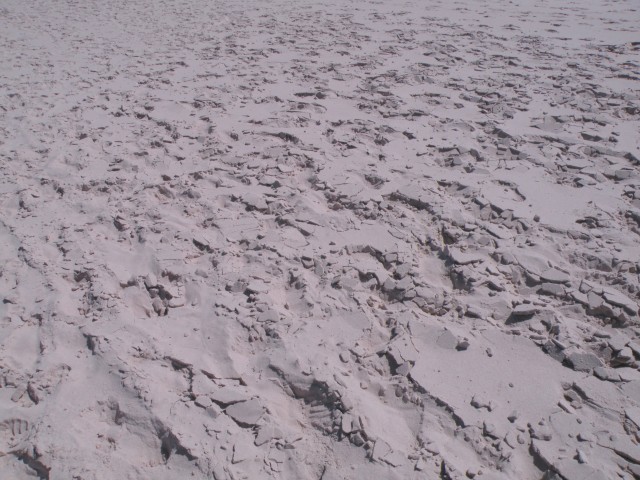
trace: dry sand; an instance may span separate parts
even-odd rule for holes
[[[2,0],[0,11],[0,475],[4,479],[442,479],[595,480],[640,478],[640,280],[640,6],[637,1],[310,1]]]

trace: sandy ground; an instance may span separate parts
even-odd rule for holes
[[[636,1],[315,1],[3,0],[0,4],[0,475],[4,479],[365,479],[596,480],[640,478],[640,280],[640,4]]]

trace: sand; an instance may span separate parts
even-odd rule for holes
[[[633,1],[349,1],[43,1],[3,0],[0,10],[0,476],[4,479],[366,479],[595,480],[640,478],[640,5]]]

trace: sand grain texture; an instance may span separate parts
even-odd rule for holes
[[[0,477],[55,479],[463,479],[640,479],[640,28],[640,5],[633,1],[348,2],[214,1],[5,1],[0,14]]]

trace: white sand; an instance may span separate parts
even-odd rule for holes
[[[640,478],[640,279],[640,5],[635,1],[387,1],[88,1],[2,1],[0,13],[0,479],[444,479],[595,480]]]

